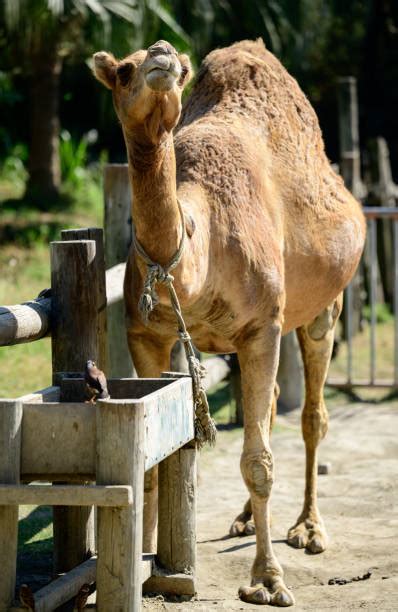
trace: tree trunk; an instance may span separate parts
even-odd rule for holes
[[[46,207],[50,200],[58,197],[61,178],[59,150],[59,81],[62,68],[62,58],[58,55],[57,50],[50,47],[32,55],[32,73],[30,79],[29,95],[30,99],[30,135],[29,172],[30,176],[27,188],[27,194],[40,206]]]

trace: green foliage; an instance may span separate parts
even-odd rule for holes
[[[377,303],[375,306],[376,322],[382,324],[390,323],[393,321],[394,317],[388,305],[381,303]],[[363,309],[363,314],[365,319],[369,322],[371,321],[371,309],[369,305],[365,305]]]
[[[12,148],[10,153],[0,165],[0,181],[11,183],[18,192],[22,190],[27,179],[27,172],[24,163],[27,158],[27,148],[25,144],[19,143]]]
[[[96,142],[98,137],[98,132],[94,129],[83,135],[79,141],[74,141],[69,131],[65,130],[61,131],[60,146],[60,156],[62,180],[69,186],[75,187],[87,178],[88,171],[86,167],[88,159],[88,147]]]

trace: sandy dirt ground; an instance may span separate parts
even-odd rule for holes
[[[285,571],[286,584],[292,589],[297,603],[291,610],[375,610],[398,611],[398,401],[380,404],[348,403],[330,410],[330,432],[320,448],[319,462],[332,462],[331,474],[319,477],[319,506],[330,537],[329,549],[320,555],[311,555],[288,546],[286,542],[287,529],[294,523],[301,509],[304,483],[304,450],[300,430],[300,415],[298,411],[277,418],[278,429],[273,435],[272,446],[275,458],[276,473],[272,496],[272,538],[275,552]],[[237,596],[238,587],[249,583],[250,568],[255,552],[255,537],[226,538],[230,523],[242,507],[247,495],[240,475],[239,462],[242,440],[241,430],[220,432],[216,449],[202,452],[199,467],[198,533],[198,598],[189,602],[174,602],[144,598],[144,610],[179,612],[203,612],[219,610],[260,610],[259,606],[242,603]],[[369,569],[372,573],[370,579],[343,585],[328,585],[328,580],[335,577],[348,578],[365,574]]]

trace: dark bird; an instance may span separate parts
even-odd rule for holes
[[[85,608],[87,601],[91,591],[91,587],[88,583],[84,583],[81,587],[76,597],[75,601],[74,608],[77,612],[81,612]]]
[[[90,403],[94,403],[98,399],[107,399],[110,397],[107,386],[107,381],[104,373],[99,369],[94,361],[88,360],[86,363],[85,372],[85,376],[86,388]]]
[[[27,584],[22,584],[19,591],[19,597],[21,604],[22,602],[23,607],[27,608],[30,612],[34,612],[35,610],[35,602],[33,594],[30,588]]]

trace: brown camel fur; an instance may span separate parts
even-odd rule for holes
[[[327,161],[316,115],[298,85],[260,41],[244,41],[210,53],[203,62],[192,91],[181,113],[181,94],[192,73],[188,56],[178,55],[170,44],[161,40],[146,51],[139,51],[120,61],[105,52],[95,54],[95,74],[111,91],[126,143],[133,194],[133,220],[138,239],[153,260],[165,266],[179,246],[182,229],[177,197],[183,209],[188,236],[182,260],[173,273],[187,325],[198,350],[210,352],[237,352],[241,368],[244,412],[244,436],[241,470],[250,495],[257,545],[250,586],[240,588],[240,597],[248,602],[289,606],[295,601],[283,581],[283,571],[273,553],[269,527],[269,500],[273,478],[273,460],[269,439],[271,414],[281,335],[297,328],[305,365],[306,396],[302,422],[306,453],[306,481],[304,507],[294,527],[288,533],[289,544],[316,552],[324,551],[327,538],[316,500],[317,446],[327,431],[327,414],[323,400],[323,388],[331,352],[334,328],[341,309],[341,292],[353,276],[363,249],[365,230],[361,209]],[[165,287],[159,287],[160,302],[151,315],[148,327],[141,322],[137,307],[146,271],[143,263],[132,250],[129,257],[125,282],[129,346],[140,377],[156,376],[169,367],[170,350],[176,338],[176,326]],[[147,483],[147,507],[154,507],[156,500],[156,472]],[[154,513],[147,513],[145,546],[150,546],[155,523]],[[173,141],[173,130],[179,122]]]

